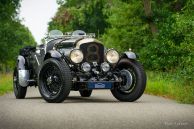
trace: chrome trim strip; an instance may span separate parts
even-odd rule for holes
[[[36,55],[34,55],[37,61],[38,65],[40,65],[40,64]]]

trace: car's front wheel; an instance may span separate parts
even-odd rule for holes
[[[138,99],[143,93],[145,89],[146,85],[146,75],[141,64],[134,60],[125,59],[121,59],[117,66],[120,71],[120,74],[122,82],[121,82],[120,86],[116,87],[112,90],[111,91],[114,97],[119,100],[121,101],[125,101],[132,102]]]
[[[48,59],[44,62],[39,75],[39,89],[40,93],[45,100],[50,103],[59,103],[65,100],[69,94],[72,86],[72,78],[70,69],[66,62],[62,60],[59,60],[51,58],[49,59]]]
[[[18,69],[17,66],[14,70],[13,77],[13,86],[14,92],[16,99],[24,99],[26,95],[27,89],[27,87],[22,87],[19,83]]]

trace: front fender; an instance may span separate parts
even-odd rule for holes
[[[49,58],[61,58],[62,56],[60,52],[59,54],[59,52],[55,50],[50,50],[52,51],[47,52],[44,59],[45,60]]]
[[[127,51],[129,52],[124,52],[122,56],[122,58],[135,59],[137,59],[137,57],[135,53],[133,52]]]
[[[19,84],[23,87],[24,87],[28,86],[29,82],[28,83],[29,78],[30,74],[29,76],[29,70],[26,69],[25,64],[26,66],[26,61],[24,57],[20,55],[19,55],[17,59],[17,64],[18,76]]]
[[[18,70],[25,70],[25,66],[26,62],[25,58],[23,56],[19,55],[17,58],[17,66]]]

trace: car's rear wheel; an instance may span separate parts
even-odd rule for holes
[[[72,85],[72,78],[69,66],[67,65],[65,61],[51,58],[49,59],[48,59],[44,62],[39,75],[39,89],[40,93],[45,100],[50,103],[59,103],[64,101],[68,96],[70,92]]]
[[[132,102],[136,100],[140,97],[141,97],[145,89],[146,85],[146,75],[141,64],[134,60],[125,59],[121,59],[121,60],[118,64],[118,66],[117,66],[120,71],[120,74],[122,81],[120,86],[116,87],[112,90],[111,91],[114,97],[119,100],[121,101],[125,101]]]
[[[19,83],[18,69],[17,66],[14,70],[13,77],[13,86],[14,92],[16,99],[24,99],[26,95],[27,89],[27,87],[22,87]]]
[[[90,97],[92,93],[92,90],[79,90],[80,95],[83,97]]]

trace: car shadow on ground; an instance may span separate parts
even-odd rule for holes
[[[87,97],[89,98],[85,97],[74,96],[70,96],[62,103],[125,103],[127,102],[123,102],[113,99],[108,99],[97,97]],[[44,99],[41,97],[27,97],[24,99],[29,99],[33,100]],[[142,103],[142,101],[134,101],[136,102],[132,102],[135,103]]]
[[[88,97],[90,98],[85,97],[71,96],[66,99],[68,100],[63,102],[66,103],[117,103],[120,101],[109,99],[105,99],[97,97]]]
[[[40,99],[44,99],[41,97],[27,97],[24,99],[33,99],[31,100]]]
[[[116,100],[106,99],[100,98],[102,99],[95,97],[88,97],[90,98],[82,97],[75,96],[71,96],[67,98],[63,103],[113,103],[117,102],[115,103],[120,102]],[[41,97],[26,97],[25,99],[35,100],[40,99],[44,99]]]

